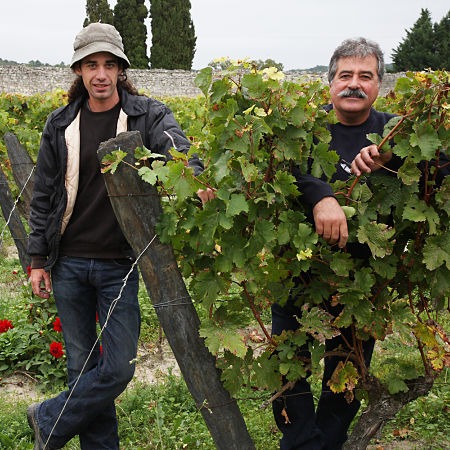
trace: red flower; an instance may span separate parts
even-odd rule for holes
[[[57,332],[62,332],[62,328],[60,318],[58,317],[56,317],[55,321],[53,323],[53,330]]]
[[[14,327],[11,321],[6,319],[2,319],[4,320],[0,320],[0,333],[3,333],[9,330],[9,329],[13,329]]]
[[[31,275],[31,270],[32,270],[31,266],[27,266],[26,268],[28,277],[32,276]]]
[[[104,354],[103,353],[103,347],[100,343],[99,350],[100,355]]]
[[[49,348],[50,353],[56,358],[61,358],[64,354],[62,343],[53,341],[50,345]]]

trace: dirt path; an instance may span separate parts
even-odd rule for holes
[[[133,379],[130,385],[139,382],[147,384],[153,384],[164,378],[170,371],[175,375],[180,375],[180,371],[177,363],[167,343],[165,341],[160,350],[154,345],[141,344],[138,350],[138,355],[135,374]],[[38,400],[42,395],[37,387],[38,384],[32,375],[25,372],[18,372],[4,378],[0,378],[0,382],[1,394],[4,394],[19,401],[22,399],[27,402]]]

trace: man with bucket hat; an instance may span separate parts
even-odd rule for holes
[[[60,448],[78,434],[82,450],[119,449],[118,429],[114,400],[126,387],[134,373],[140,325],[140,315],[138,299],[138,274],[132,249],[123,235],[110,204],[97,157],[97,150],[100,143],[114,137],[120,132],[138,130],[145,146],[168,158],[171,147],[187,154],[189,141],[181,130],[172,113],[162,102],[140,95],[128,80],[125,70],[130,66],[119,32],[110,24],[91,23],[75,37],[71,68],[77,76],[68,92],[68,104],[52,112],[47,120],[42,136],[36,169],[34,191],[30,209],[30,232],[28,250],[32,260],[30,281],[34,294],[45,299],[53,291],[64,337],[69,388],[53,398],[31,405],[26,413],[35,436],[34,450]],[[194,158],[189,161],[196,174],[202,170],[201,162]],[[100,347],[96,334],[97,319],[102,330]]]

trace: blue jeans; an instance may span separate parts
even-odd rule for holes
[[[119,449],[116,414],[114,400],[126,387],[134,373],[140,325],[140,312],[137,294],[139,281],[137,267],[134,268],[118,300],[125,277],[131,269],[132,261],[127,259],[115,260],[61,257],[52,270],[53,291],[59,316],[61,321],[66,351],[69,389],[50,399],[43,402],[37,411],[36,417],[44,443],[50,437],[47,449],[63,447],[74,435],[79,435],[82,450]],[[101,337],[102,353],[97,342],[96,313],[101,327],[108,321]],[[108,312],[112,304],[116,305],[108,319]],[[92,347],[94,350],[89,358]]]
[[[283,435],[280,441],[280,450],[340,450],[347,439],[347,431],[360,406],[360,402],[356,398],[349,403],[342,394],[334,394],[327,385],[339,361],[345,361],[345,357],[329,356],[324,358],[324,371],[322,381],[322,390],[316,409],[309,382],[306,378],[297,381],[294,387],[272,403],[272,407],[276,423]],[[272,335],[279,335],[284,330],[296,330],[299,325],[297,319],[293,316],[301,317],[301,310],[293,306],[291,298],[284,307],[277,304],[272,304]],[[341,334],[325,341],[325,351],[329,352],[338,348],[349,351],[347,343],[353,343],[353,337],[350,329],[341,329]],[[375,340],[371,339],[362,342],[363,352],[366,366],[369,366],[373,351]],[[332,307],[326,302],[322,307],[336,317],[341,312],[341,307]],[[310,357],[306,344],[299,356]],[[289,419],[288,424],[282,414],[284,408]]]

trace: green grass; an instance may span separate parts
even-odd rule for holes
[[[124,450],[189,449],[215,449],[214,445],[200,411],[196,407],[183,379],[172,374],[160,376],[155,384],[132,383],[117,400],[121,446]],[[413,449],[416,444],[422,449],[436,450],[450,448],[450,369],[445,369],[437,380],[430,394],[407,405],[383,430],[382,434],[373,443],[390,444],[390,449],[403,441],[410,442]],[[0,449],[32,450],[32,434],[26,420],[26,407],[31,401],[21,397],[13,396],[0,389]],[[275,426],[270,406],[264,409],[259,408],[269,395],[242,389],[238,402],[250,434],[258,450],[277,450],[280,435]],[[23,293],[23,282],[15,271],[22,271],[17,259],[1,257],[0,266],[0,281],[2,293],[0,297],[0,316],[16,319],[23,313],[24,304]],[[388,377],[394,366],[383,363],[389,356],[393,362],[400,354],[403,358],[412,349],[404,342],[398,342],[393,336],[385,341],[378,343],[371,368],[380,376]],[[141,343],[155,347],[160,337],[159,326],[155,312],[142,284],[140,294],[142,317]],[[313,392],[318,396],[320,388],[320,379],[312,379]],[[75,438],[65,448],[71,450],[79,450],[78,442]],[[39,391],[41,400],[56,393]],[[4,243],[12,245],[6,234]],[[411,364],[417,364],[413,359]]]
[[[421,397],[407,405],[399,412],[395,420],[387,424],[383,434],[387,441],[394,440],[408,440],[425,442],[426,448],[441,449],[450,449],[450,369],[446,369],[442,375],[438,378],[431,392],[425,397]]]
[[[152,385],[137,383],[128,388],[117,400],[117,407],[121,448],[137,450],[176,449],[215,449],[214,445],[201,415],[195,405],[183,380],[175,375],[168,374],[163,381]],[[450,388],[445,377],[438,381],[430,394],[413,402],[400,412],[397,418],[386,427],[379,442],[392,444],[395,449],[395,442],[407,441],[421,443],[421,448],[437,450],[449,448],[450,424]],[[0,424],[0,449],[28,450],[32,448],[32,434],[26,422],[25,412],[28,403],[0,393]],[[278,440],[280,436],[274,425],[270,407],[261,411],[260,406],[264,400],[255,393],[242,391],[239,405],[257,449],[274,450],[278,448]],[[72,450],[79,450],[78,442],[75,438],[65,448]]]
[[[163,382],[152,385],[137,383],[127,389],[116,401],[122,449],[215,449],[214,444],[200,412],[196,407],[183,380],[175,375],[168,374]],[[28,450],[32,448],[32,434],[26,422],[26,412],[27,402],[0,393],[0,421],[2,425],[0,433],[0,449]],[[276,449],[279,437],[273,425],[270,408],[263,411],[258,410],[262,399],[247,396],[239,404],[257,448],[262,449]],[[73,450],[79,450],[77,439],[73,439],[65,448]]]

